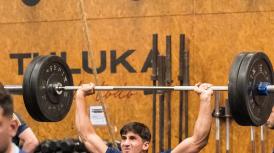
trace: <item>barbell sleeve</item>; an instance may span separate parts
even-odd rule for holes
[[[10,92],[8,93],[14,94],[18,94],[18,95],[23,93],[23,89],[22,85],[5,85],[4,88],[8,91]]]
[[[267,89],[265,89],[269,92],[274,92],[274,85],[267,85]]]

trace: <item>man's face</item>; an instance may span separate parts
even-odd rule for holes
[[[140,153],[145,151],[148,150],[149,146],[149,142],[147,141],[143,141],[141,137],[139,135],[132,132],[128,132],[127,134],[121,136],[122,140],[121,141],[121,148],[123,153]]]
[[[17,123],[9,118],[5,116],[3,116],[3,110],[0,106],[0,153],[6,152],[11,143],[13,135],[14,136],[15,136],[17,128]]]

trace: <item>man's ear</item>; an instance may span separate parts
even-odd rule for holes
[[[9,128],[11,136],[14,137],[16,135],[19,125],[17,121],[13,119],[11,120],[10,121],[10,127]]]
[[[145,141],[143,145],[143,150],[148,150],[149,148],[149,142],[147,141]]]

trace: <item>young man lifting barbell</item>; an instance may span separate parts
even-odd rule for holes
[[[195,124],[194,131],[192,136],[184,140],[173,149],[165,152],[168,153],[194,153],[198,152],[205,147],[208,141],[211,125],[212,119],[211,112],[212,112],[210,103],[213,92],[210,88],[212,85],[207,83],[199,84],[201,83],[195,85],[195,90],[200,96],[200,105],[198,117]],[[97,135],[93,126],[90,121],[86,107],[85,97],[94,94],[94,84],[84,84],[77,90],[75,100],[76,98],[76,127],[78,131],[79,135],[86,147],[90,152],[97,153],[119,153],[120,151],[113,148],[107,146],[101,138]],[[147,126],[141,123],[136,122],[132,122],[122,126],[124,127],[120,130],[121,140],[121,152],[126,153],[141,153],[148,152],[151,136],[150,132]]]

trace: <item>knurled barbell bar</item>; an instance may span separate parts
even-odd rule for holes
[[[272,65],[267,55],[261,52],[242,52],[235,58],[229,74],[229,82],[228,86],[213,86],[211,90],[222,91],[228,91],[228,95],[231,112],[233,117],[238,124],[245,126],[253,125],[254,126],[258,126],[264,124],[267,120],[270,114],[274,99],[272,92],[274,92],[272,69]],[[5,87],[11,94],[23,94],[24,102],[29,113],[36,121],[53,122],[62,120],[66,115],[69,112],[73,98],[73,91],[78,89],[80,86],[73,86],[73,82],[72,75],[68,66],[61,57],[49,55],[50,56],[38,56],[29,64],[24,75],[23,86],[17,85],[6,85]],[[177,91],[184,90],[194,90],[195,86],[95,86],[95,90],[173,90]]]

